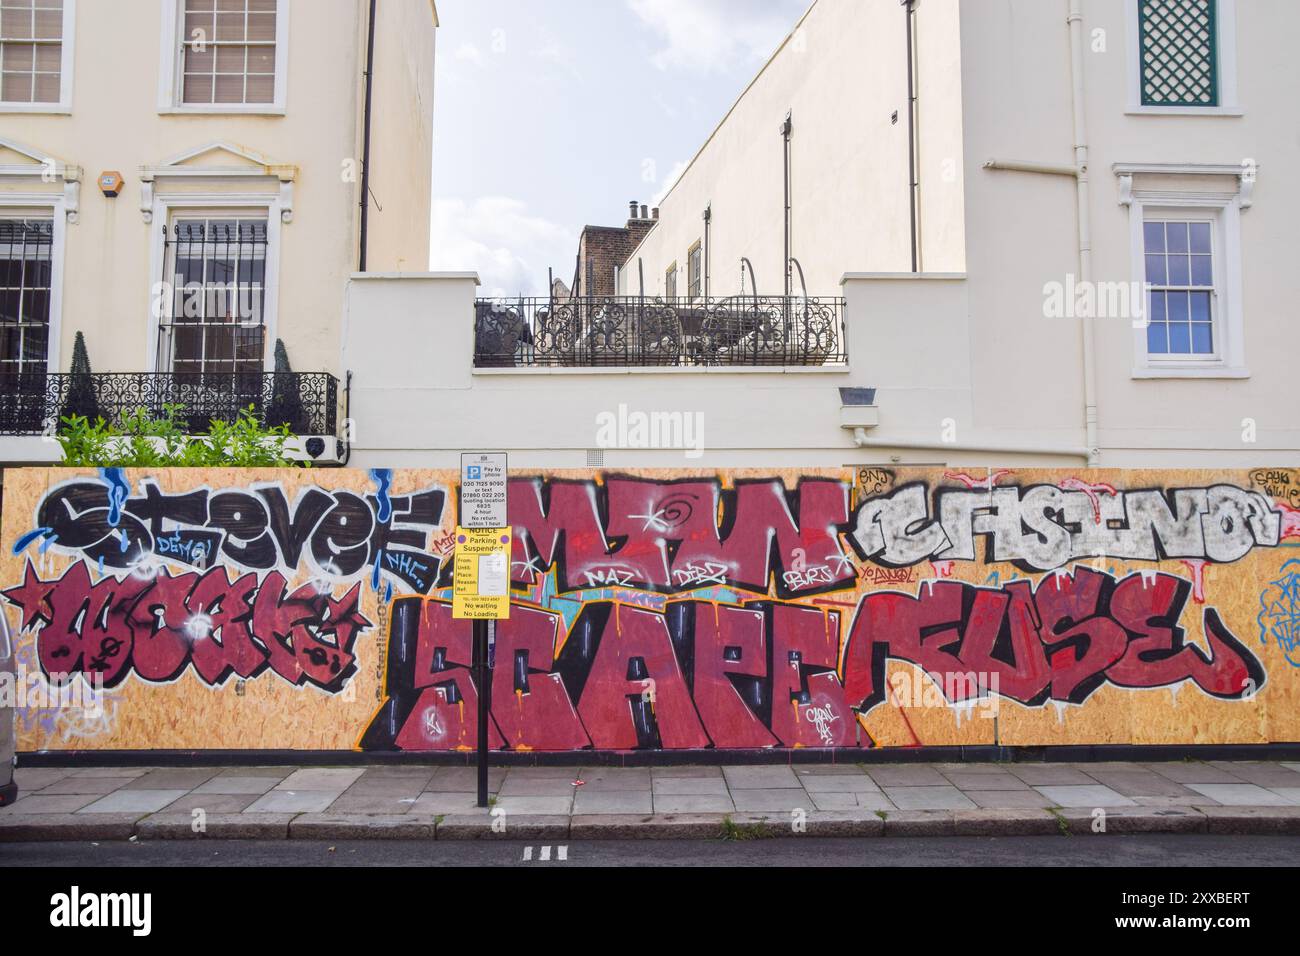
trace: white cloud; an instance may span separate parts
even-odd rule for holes
[[[651,206],[658,207],[686,169],[688,165],[686,161],[678,160],[660,185],[652,200]]]
[[[582,74],[576,64],[574,56],[555,42],[532,51],[532,56],[545,64],[559,68],[577,80],[582,80]]]
[[[702,72],[727,72],[736,66],[752,67],[763,61],[792,29],[807,0],[782,0],[778,3],[759,6],[751,0],[628,0],[629,7],[645,26],[660,36],[666,45],[652,56],[652,63],[661,70],[680,68]]]
[[[461,43],[454,53],[454,57],[459,60],[465,60],[479,67],[485,66],[486,61],[482,50],[476,45],[468,41]]]
[[[481,282],[479,294],[485,297],[546,294],[547,266],[555,267],[557,276],[568,282],[577,245],[577,234],[568,228],[531,214],[523,201],[503,196],[487,196],[475,200],[443,199],[434,201],[432,211],[431,246],[431,268],[435,271],[473,271],[479,274]]]

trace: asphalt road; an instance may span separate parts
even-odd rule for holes
[[[896,838],[843,839],[793,838],[740,841],[591,841],[549,845],[519,841],[231,841],[180,841],[0,844],[0,867],[245,866],[517,866],[521,867],[790,866],[1001,866],[1172,867],[1293,866],[1300,857],[1300,837],[1173,835],[1100,836],[1096,837]]]

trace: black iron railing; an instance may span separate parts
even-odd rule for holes
[[[337,436],[339,381],[332,374],[319,372],[257,373],[221,374],[142,373],[44,374],[0,376],[0,434],[13,435],[53,434],[63,417],[75,414],[118,422],[138,409],[160,417],[168,405],[179,406],[179,423],[190,433],[206,432],[212,419],[232,422],[242,409],[251,407],[264,424],[274,426],[285,424],[296,434]]]
[[[770,296],[736,296],[725,298],[578,297],[565,300],[537,298],[477,300],[475,320],[475,367],[722,366],[817,366],[847,363],[843,299]]]

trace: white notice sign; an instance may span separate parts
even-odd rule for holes
[[[507,455],[503,453],[465,453],[461,455],[460,494],[460,527],[479,529],[507,528],[509,524],[507,513]]]

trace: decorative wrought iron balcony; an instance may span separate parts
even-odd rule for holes
[[[268,426],[288,425],[293,434],[337,436],[339,380],[329,373],[318,372],[222,373],[118,373],[17,375],[0,377],[0,435],[53,434],[61,418],[74,414],[115,422],[141,408],[154,416],[161,416],[166,405],[180,406],[179,424],[191,433],[207,431],[211,420],[234,421],[241,410],[252,406],[260,420]]]
[[[839,365],[847,363],[843,299],[772,296],[737,296],[722,298],[575,297],[565,300],[544,298],[482,299],[475,304],[475,367],[503,367],[808,366]]]

